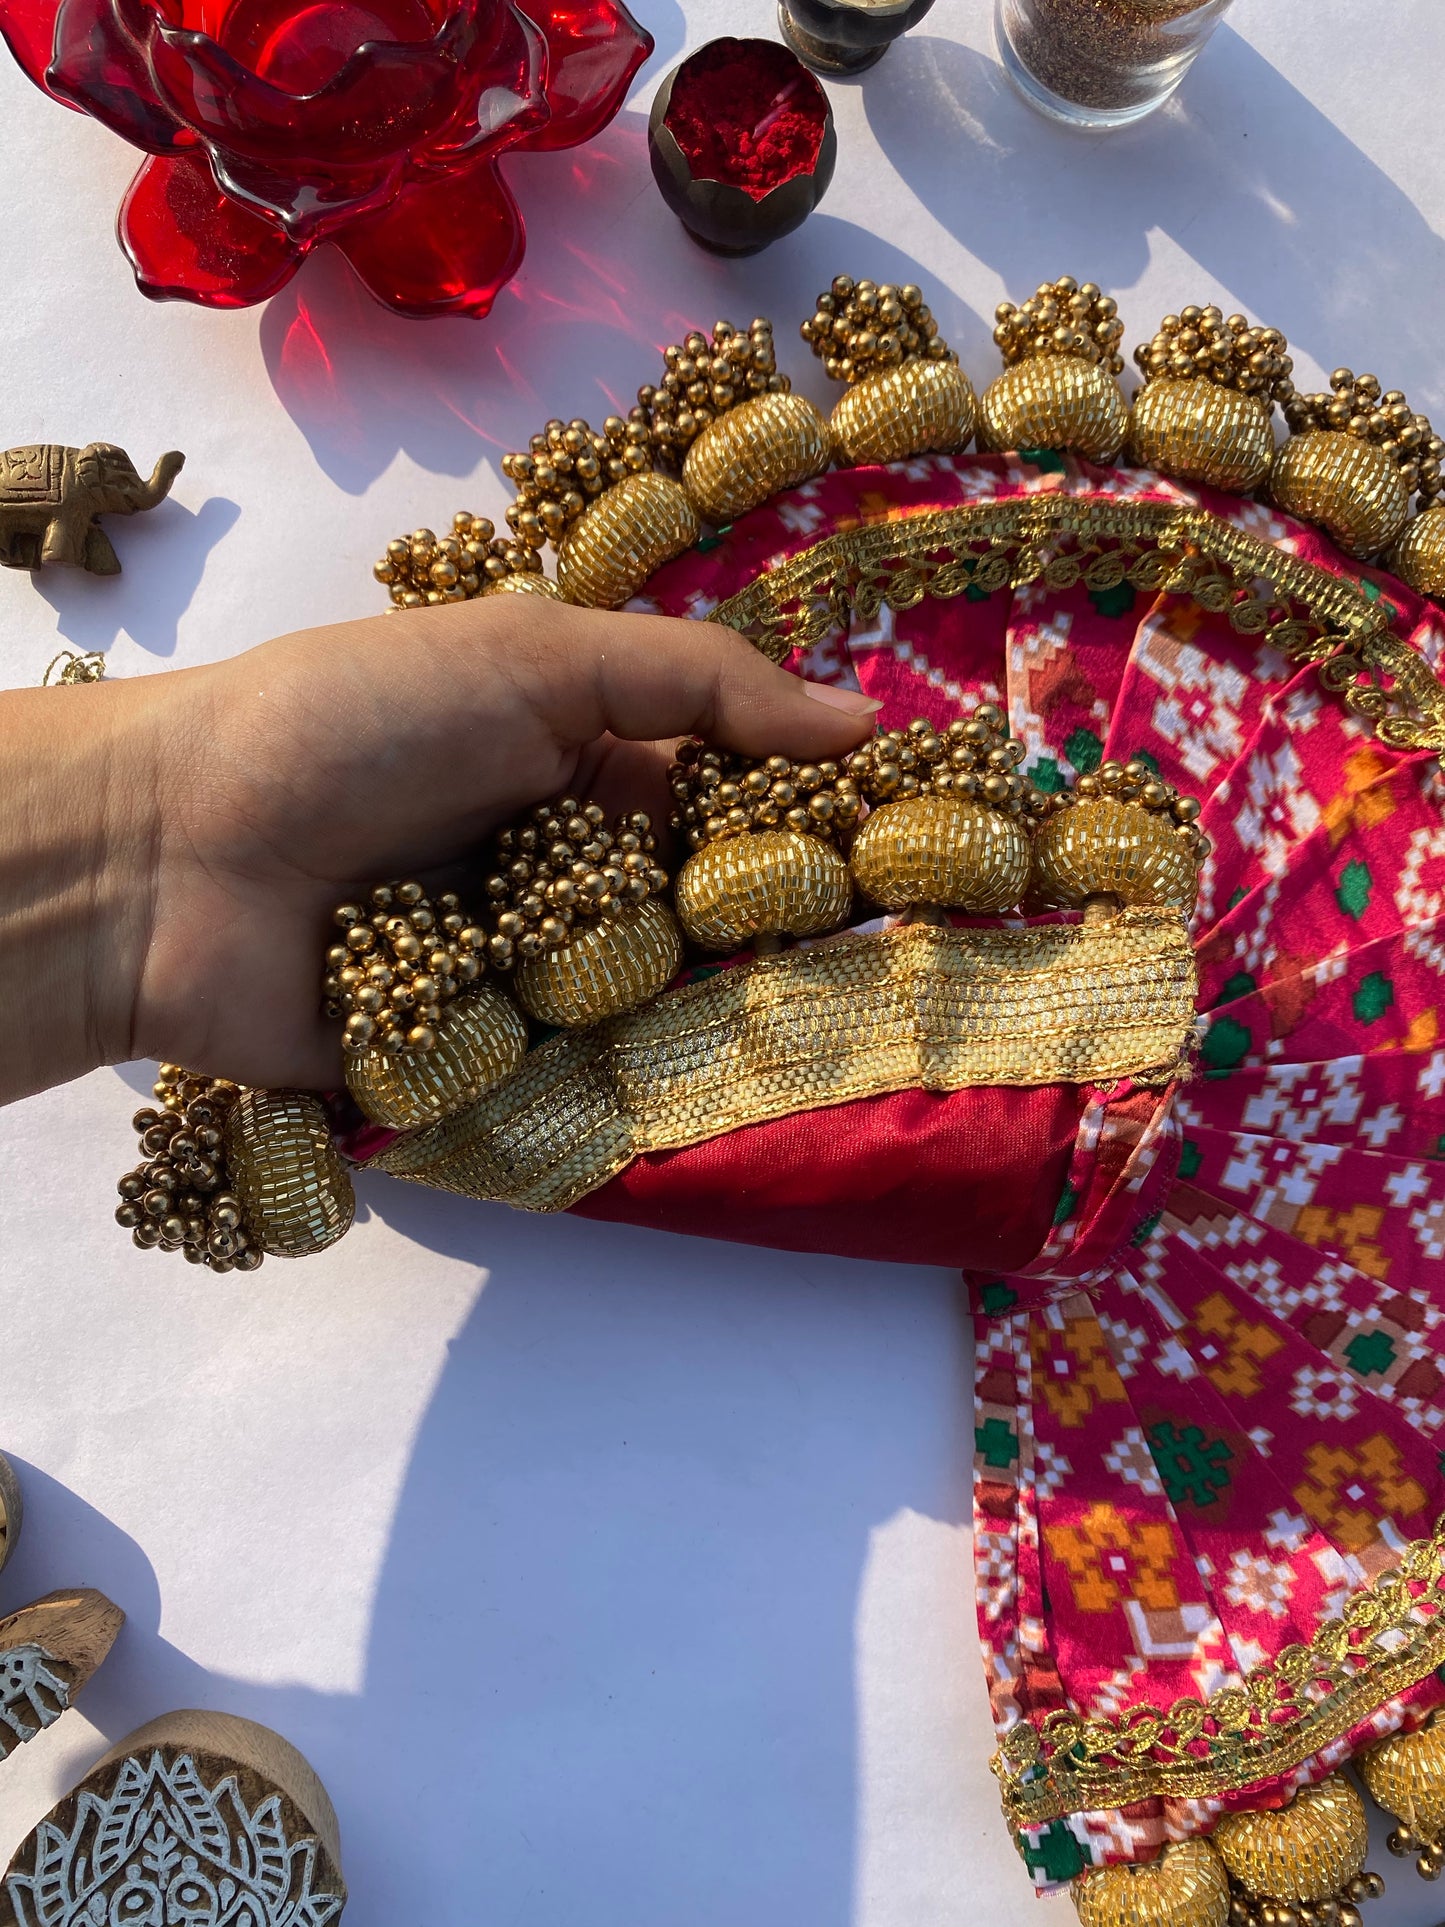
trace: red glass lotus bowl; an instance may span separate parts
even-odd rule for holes
[[[375,299],[409,316],[484,315],[523,257],[524,223],[497,165],[505,151],[569,148],[592,137],[612,118],[653,42],[616,0],[463,0],[0,0],[0,31],[26,73],[51,96],[91,115],[148,154],[120,208],[118,234],[144,294],[232,309],[274,294],[321,242],[339,247]]]

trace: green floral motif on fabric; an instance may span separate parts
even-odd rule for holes
[[[1256,991],[1258,987],[1256,980],[1251,973],[1241,972],[1228,977],[1210,1008],[1216,1009],[1249,995]]]
[[[1078,1202],[1078,1193],[1070,1183],[1066,1182],[1055,1209],[1052,1222],[1055,1227],[1063,1225],[1075,1212]]]
[[[1013,1429],[999,1418],[991,1416],[980,1426],[975,1428],[976,1451],[984,1464],[995,1469],[1003,1469],[1016,1461],[1018,1454],[1017,1439]]]
[[[1132,1235],[1130,1242],[1134,1248],[1142,1247],[1151,1237],[1161,1221],[1163,1214],[1162,1209],[1152,1213],[1143,1220]]]
[[[1081,726],[1073,731],[1064,743],[1064,753],[1075,770],[1080,773],[1090,773],[1097,769],[1102,759],[1102,740],[1093,731]]]
[[[1059,450],[1037,449],[1018,450],[1020,460],[1046,473],[1064,473],[1066,466],[1065,457]]]
[[[1178,1167],[1178,1176],[1185,1181],[1190,1180],[1196,1176],[1203,1162],[1203,1151],[1197,1142],[1186,1137],[1182,1142]]]
[[[1090,1864],[1080,1843],[1064,1822],[1056,1822],[1046,1827],[1033,1839],[1025,1835],[1020,1842],[1023,1855],[1030,1872],[1049,1884],[1060,1883],[1073,1879]]]
[[[1131,583],[1124,581],[1110,588],[1090,591],[1090,601],[1101,616],[1108,618],[1121,618],[1132,612],[1137,600],[1137,592]]]
[[[1352,1006],[1356,1019],[1363,1024],[1369,1025],[1379,1020],[1395,1001],[1392,981],[1385,973],[1376,971],[1364,977],[1352,997]]]
[[[1222,1077],[1237,1069],[1249,1054],[1252,1044],[1252,1034],[1246,1026],[1229,1017],[1217,1019],[1205,1036],[1201,1048],[1201,1056],[1207,1077]]]
[[[1224,1438],[1210,1437],[1193,1423],[1179,1428],[1169,1421],[1161,1421],[1147,1433],[1150,1450],[1171,1504],[1189,1503],[1201,1509],[1210,1505],[1232,1484],[1228,1464],[1236,1455]]]
[[[1359,860],[1352,860],[1345,865],[1341,873],[1335,894],[1341,909],[1355,921],[1360,921],[1368,908],[1374,882],[1368,865]]]
[[[999,1316],[1010,1310],[1018,1301],[1018,1293],[1001,1278],[984,1283],[980,1293],[980,1308],[986,1316]]]
[[[1064,788],[1064,778],[1056,759],[1048,756],[1039,758],[1028,773],[1035,787],[1040,791],[1047,794],[1057,793]]]
[[[1368,1333],[1358,1333],[1345,1348],[1345,1356],[1353,1370],[1361,1376],[1384,1374],[1396,1360],[1396,1345],[1385,1331],[1377,1329]]]

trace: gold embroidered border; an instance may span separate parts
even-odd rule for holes
[[[736,628],[774,661],[815,644],[851,619],[870,621],[884,603],[898,612],[929,596],[942,599],[1040,582],[1057,591],[1081,582],[1103,591],[1127,582],[1141,591],[1181,593],[1294,660],[1319,663],[1322,682],[1392,747],[1445,750],[1445,691],[1424,657],[1391,630],[1384,606],[1358,586],[1203,511],[1159,502],[1044,494],[899,515],[828,537],[758,577],[714,610],[712,619]]]
[[[1136,1705],[1115,1717],[1085,1717],[1067,1710],[1049,1714],[1038,1728],[1022,1722],[1006,1733],[993,1760],[1011,1827],[1036,1826],[1078,1811],[1116,1808],[1134,1801],[1164,1796],[1203,1797],[1238,1790],[1293,1769],[1365,1721],[1384,1702],[1416,1685],[1445,1662],[1445,1527],[1442,1523],[1433,1537],[1410,1544],[1396,1568],[1352,1595],[1341,1617],[1323,1622],[1309,1645],[1293,1645],[1246,1676],[1241,1687],[1223,1689],[1204,1700],[1178,1700],[1167,1710]]]
[[[947,1092],[971,1086],[1111,1081],[1126,1076],[1162,1082],[1178,1073],[1193,1033],[1196,974],[1183,918],[1167,910],[1133,910],[1106,924],[963,930],[921,924],[841,937],[727,969],[586,1031],[557,1035],[529,1054],[514,1075],[453,1116],[396,1141],[373,1161],[383,1170],[464,1194],[544,1211],[564,1209],[649,1151],[677,1148],[796,1112],[908,1088]]]

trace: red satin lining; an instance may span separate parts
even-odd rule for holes
[[[643,1155],[614,1180],[571,1207],[577,1215],[786,1250],[1004,1272],[1022,1269],[1043,1247],[1065,1184],[1086,1093],[1080,1086],[1030,1089],[974,1088],[947,1095],[911,1091],[798,1114],[739,1130],[688,1149]]]

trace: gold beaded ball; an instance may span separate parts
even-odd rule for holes
[[[725,950],[760,936],[811,936],[836,927],[847,914],[853,894],[848,868],[834,846],[849,839],[861,813],[862,801],[855,782],[835,762],[795,763],[781,755],[757,761],[712,749],[693,738],[679,744],[670,777],[676,808],[670,822],[694,851],[679,873],[675,894],[679,918],[689,937],[707,949]]]
[[[384,1051],[374,1048],[347,1051],[345,1062],[346,1084],[359,1107],[371,1121],[406,1131],[455,1114],[517,1069],[527,1049],[527,1023],[510,998],[483,980],[445,1004],[435,1025],[435,1041],[429,1050]]]
[[[321,1251],[342,1237],[353,1222],[355,1201],[351,1178],[334,1145],[326,1109],[315,1095],[302,1091],[243,1088],[229,1111],[224,1128],[224,1154],[243,1219],[253,1243],[271,1256],[300,1257]]]
[[[464,510],[454,514],[451,532],[439,538],[432,529],[422,528],[388,543],[386,552],[373,567],[374,577],[388,588],[392,606],[406,609],[470,599],[515,576],[538,575],[541,564],[536,552],[516,539],[498,538],[491,520]]]
[[[1121,1864],[1088,1872],[1072,1882],[1072,1894],[1082,1927],[1225,1927],[1231,1904],[1229,1882],[1222,1861],[1207,1840],[1195,1839],[1166,1846],[1158,1859],[1144,1864]]]
[[[1302,1788],[1286,1806],[1277,1810],[1230,1814],[1220,1821],[1211,1839],[1232,1878],[1255,1900],[1293,1905],[1315,1905],[1340,1897],[1362,1874],[1368,1843],[1366,1811],[1361,1796],[1343,1775],[1333,1774],[1316,1785]],[[1346,1909],[1340,1908],[1338,1919],[1343,1921]]]
[[[601,806],[567,797],[535,808],[524,823],[502,830],[495,842],[495,868],[486,881],[493,926],[487,949],[492,964],[505,970],[564,947],[577,932],[664,892],[670,879],[656,858],[656,841],[649,816],[644,811],[618,817],[610,829]]]
[[[659,461],[674,472],[680,470],[688,448],[707,425],[732,408],[759,394],[790,392],[789,379],[777,371],[772,323],[757,317],[745,332],[725,320],[716,321],[710,338],[696,330],[664,351],[665,370],[661,382],[638,389],[638,409],[648,425]]]
[[[1097,897],[1112,897],[1129,906],[1167,905],[1191,911],[1197,895],[1199,868],[1211,845],[1196,824],[1200,808],[1196,799],[1181,796],[1140,760],[1122,764],[1110,759],[1079,779],[1073,791],[1045,800],[1048,812],[1034,833],[1032,892],[1042,903],[1075,908]]]
[[[1396,467],[1407,494],[1415,494],[1422,509],[1445,490],[1441,466],[1445,453],[1445,441],[1435,434],[1427,417],[1412,410],[1401,390],[1385,390],[1373,373],[1357,375],[1343,366],[1331,374],[1329,392],[1295,393],[1285,403],[1286,420],[1296,436],[1316,430],[1341,433],[1377,447]]]
[[[436,1026],[443,1007],[483,973],[487,939],[485,931],[465,916],[456,897],[448,892],[432,902],[416,881],[402,881],[375,886],[365,902],[342,903],[333,914],[342,936],[327,952],[323,991],[325,1014],[345,1022],[344,1043],[346,1050],[427,1051],[436,1044]]]
[[[852,383],[916,358],[951,363],[958,359],[939,335],[937,325],[917,286],[880,284],[843,275],[835,278],[829,290],[818,297],[813,316],[802,323],[800,332],[831,378]]]
[[[669,779],[676,806],[670,822],[694,851],[717,839],[768,830],[788,830],[833,841],[846,840],[860,819],[862,800],[856,780],[836,762],[796,763],[780,755],[758,761],[710,748],[694,737],[678,743]]]
[[[985,704],[941,730],[919,718],[905,730],[882,732],[848,758],[846,768],[872,807],[851,849],[850,868],[864,894],[891,910],[926,904],[984,913],[1004,909],[1020,901],[1030,872],[1030,843],[1024,820],[1047,806],[1016,769],[1025,754],[1023,745],[1008,738],[1004,715],[993,705]]]
[[[161,1064],[154,1092],[159,1106],[140,1109],[133,1119],[144,1161],[120,1179],[116,1222],[130,1230],[138,1248],[180,1251],[189,1262],[201,1264],[218,1273],[256,1270],[264,1256],[246,1228],[242,1206],[228,1182],[224,1145],[226,1122],[241,1093],[234,1083],[192,1074],[174,1064]]]
[[[608,417],[599,433],[583,419],[549,421],[542,433],[531,437],[529,452],[507,454],[502,461],[503,472],[516,486],[518,492],[505,517],[516,538],[534,553],[550,543],[555,548],[593,500],[629,475],[641,473],[652,467],[652,438],[642,410],[633,408],[628,419]]]
[[[1369,1794],[1381,1808],[1401,1821],[1403,1826],[1390,1839],[1391,1850],[1399,1854],[1419,1852],[1444,1865],[1437,1850],[1445,1835],[1445,1722],[1438,1720],[1414,1732],[1394,1734],[1366,1751],[1357,1761]]]
[[[1039,356],[1066,355],[1100,366],[1114,376],[1122,371],[1124,363],[1117,346],[1124,332],[1115,302],[1092,283],[1081,284],[1066,276],[1042,285],[1023,304],[1001,303],[996,310],[994,337],[1007,366]]]
[[[1225,316],[1217,306],[1191,305],[1164,317],[1151,340],[1136,347],[1133,357],[1146,382],[1163,378],[1208,381],[1256,397],[1266,404],[1291,402],[1295,392],[1290,376],[1293,365],[1284,336],[1276,329],[1252,325],[1242,313]]]

